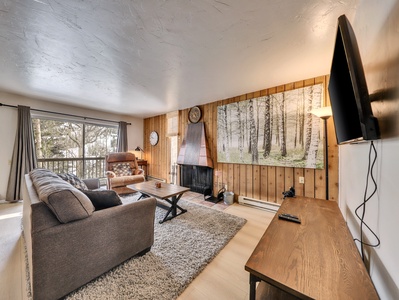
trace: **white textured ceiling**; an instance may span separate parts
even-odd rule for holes
[[[158,0],[0,0],[0,89],[6,91],[52,101],[141,117],[147,117],[227,98],[278,85],[329,73],[338,17],[344,12],[351,21],[359,0],[214,0]]]

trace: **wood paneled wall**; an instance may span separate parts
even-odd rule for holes
[[[217,145],[216,141],[217,135],[217,106],[245,100],[278,92],[286,91],[319,83],[324,83],[324,104],[329,105],[327,88],[328,76],[322,76],[314,78],[250,93],[227,99],[201,105],[202,117],[200,121],[204,122],[207,137],[214,165],[214,194],[226,183],[229,190],[233,191],[236,199],[239,195],[278,203],[282,202],[282,192],[294,186],[297,195],[326,199],[326,181],[325,170],[254,165],[217,163]],[[148,171],[149,175],[158,178],[169,180],[168,139],[166,135],[166,127],[167,121],[166,114],[144,119],[144,143],[145,157],[149,162]],[[336,142],[335,132],[332,117],[327,120],[328,132],[329,184],[329,200],[337,200],[338,194],[338,148]],[[188,108],[179,112],[179,144],[181,144],[188,122]],[[149,135],[154,129],[160,136],[159,142],[155,147],[149,144]],[[302,176],[306,179],[304,184],[300,184],[298,179]]]

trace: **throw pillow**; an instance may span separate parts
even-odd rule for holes
[[[113,170],[116,176],[119,177],[124,176],[128,176],[132,175],[132,170],[130,166],[130,163],[117,163],[113,165]]]
[[[108,190],[92,191],[88,190],[82,192],[90,199],[93,204],[95,208],[95,210],[99,210],[115,206],[123,204],[120,198],[116,192],[112,190]]]
[[[88,190],[88,188],[84,182],[79,178],[76,175],[68,173],[61,173],[63,174],[58,174],[59,177],[64,180],[70,183],[71,185],[80,190]]]
[[[67,182],[63,180],[54,173],[49,170],[43,169],[34,169],[29,174],[36,191],[40,200],[44,202],[55,215],[61,223],[66,223],[86,218],[92,215],[95,208],[89,198],[80,191]]]
[[[71,190],[60,190],[55,192],[48,196],[47,200],[44,201],[47,205],[53,212],[61,223],[68,223],[74,221],[80,220],[91,216],[95,209],[94,205],[91,203],[90,199],[86,196],[79,190],[71,186]]]

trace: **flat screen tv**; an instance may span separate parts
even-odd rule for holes
[[[346,16],[343,15],[338,18],[338,26],[328,88],[331,104],[336,134],[338,144],[352,142],[362,140],[374,140],[379,138],[379,128],[377,119],[373,115],[367,85],[357,42],[353,29]]]

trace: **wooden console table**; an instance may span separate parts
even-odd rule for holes
[[[332,299],[379,299],[351,235],[336,202],[311,198],[297,197],[295,198],[286,198],[244,267],[250,274],[250,299]],[[298,216],[301,220],[301,224],[278,219],[279,213],[286,213]],[[260,282],[257,289],[255,283]]]

